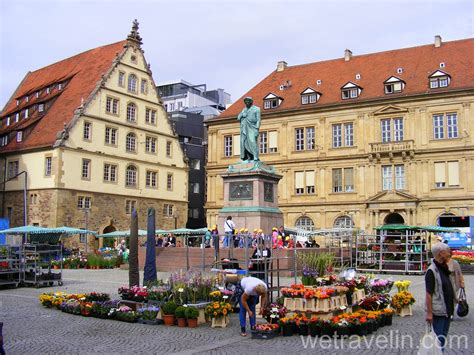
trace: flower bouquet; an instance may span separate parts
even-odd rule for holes
[[[407,291],[403,291],[399,292],[393,296],[391,306],[397,311],[400,316],[411,315],[411,305],[415,303],[415,299],[413,295]]]
[[[232,310],[232,306],[227,302],[222,301],[220,302],[216,301],[211,303],[211,304],[207,306],[205,311],[208,316],[212,319],[215,318],[219,318],[227,316]]]
[[[81,315],[81,302],[75,299],[70,299],[63,302],[60,307],[61,311],[67,313],[77,315]]]
[[[147,299],[148,295],[148,291],[146,287],[144,287],[134,286],[130,288],[124,287],[119,288],[118,292],[122,299],[125,300],[133,301],[138,302],[143,302]]]
[[[386,294],[373,294],[364,298],[359,304],[360,308],[364,310],[373,311],[375,311],[383,309],[389,306],[391,301],[390,300],[390,296]]]
[[[160,308],[156,306],[151,305],[145,307],[139,308],[137,312],[138,316],[138,322],[143,324],[156,325],[161,324],[164,322],[161,320],[157,319],[158,314],[160,310]]]
[[[334,330],[337,335],[338,336],[342,337],[346,336],[350,336],[352,331],[352,325],[350,321],[349,323],[349,320],[345,318],[336,316],[331,319],[331,327],[335,329]]]
[[[316,279],[319,275],[316,269],[310,267],[305,265],[304,267],[303,265],[302,276],[302,281],[303,285],[308,286],[316,285]]]
[[[285,317],[287,311],[286,307],[283,306],[277,303],[271,303],[263,309],[263,318],[265,318],[266,319],[268,323],[274,324],[278,324],[279,319]]]
[[[118,308],[112,308],[109,313],[110,317],[120,321],[128,322],[133,323],[137,321],[138,317],[138,313],[132,310],[130,307],[126,306],[121,306]]]
[[[310,336],[314,337],[322,335],[321,334],[322,326],[324,325],[324,321],[320,319],[317,317],[313,317],[309,320],[308,325],[308,327]]]
[[[393,286],[394,282],[390,280],[380,279],[375,279],[370,282],[370,288],[372,292],[379,293],[389,293],[391,290]]]
[[[106,293],[102,293],[93,292],[86,294],[85,295],[85,301],[89,302],[100,301],[109,301],[110,299],[110,295]]]
[[[291,336],[294,334],[295,324],[295,319],[292,317],[284,317],[279,320],[279,325],[282,331],[282,335],[285,336]]]
[[[295,316],[295,322],[298,329],[298,331],[299,335],[306,336],[309,334],[309,319],[305,316],[301,314],[299,314]]]
[[[163,285],[159,285],[161,286],[152,286],[148,288],[147,301],[149,303],[157,304],[161,304],[165,302],[169,299],[170,295],[170,291],[168,286]]]
[[[278,324],[258,324],[255,329],[255,330],[252,331],[252,338],[255,339],[271,339],[277,336],[278,336],[279,332],[280,329]]]
[[[395,283],[394,283],[398,290],[398,292],[407,291],[408,291],[409,286],[411,285],[411,281],[407,280],[397,280],[399,281],[395,281]]]
[[[119,301],[117,300],[109,301],[111,300],[108,300],[104,301],[96,301],[92,302],[92,306],[90,311],[90,315],[97,318],[108,318],[109,316],[110,310],[118,307],[119,305]]]

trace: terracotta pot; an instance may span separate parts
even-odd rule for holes
[[[186,318],[177,318],[178,327],[186,327]]]
[[[169,326],[173,326],[175,322],[175,315],[163,315],[163,317],[164,325]]]
[[[198,319],[187,319],[188,327],[190,328],[194,328],[198,326]]]

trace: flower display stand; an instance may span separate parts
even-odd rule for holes
[[[341,305],[341,300],[339,295],[335,296],[330,298],[331,302],[331,307],[333,310],[340,309]]]
[[[229,325],[230,321],[228,316],[223,316],[225,317],[213,318],[212,319],[211,327],[214,328],[225,328]]]
[[[400,317],[411,316],[413,315],[412,311],[412,307],[410,304],[409,306],[403,307],[398,313],[398,314]]]
[[[324,313],[316,313],[315,316],[322,320],[329,320],[333,317],[333,313],[331,312],[328,312]]]
[[[294,304],[295,310],[300,311],[305,311],[305,299],[303,298],[295,298],[294,300]]]
[[[203,308],[201,309],[199,309],[199,315],[197,321],[198,325],[206,323],[205,309]]]
[[[330,298],[325,298],[327,299],[316,299],[316,312],[321,312],[326,313],[331,311],[331,302]]]
[[[306,311],[309,312],[317,312],[316,303],[316,299],[312,298],[307,300],[306,301]]]
[[[353,304],[357,304],[365,298],[365,290],[363,289],[358,289],[354,291],[352,299],[353,299]]]
[[[187,305],[190,306],[195,307],[198,309],[199,313],[197,321],[198,325],[205,324],[207,321],[205,311],[205,307],[211,303],[212,302],[201,302],[203,303],[189,304]]]
[[[347,307],[348,305],[346,294],[343,294],[339,295],[340,308],[341,307]]]
[[[292,311],[296,310],[295,305],[295,300],[296,299],[292,298],[285,297],[284,300],[284,306],[287,310]]]

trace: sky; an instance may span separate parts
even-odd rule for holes
[[[195,84],[206,83],[208,89],[222,88],[232,95],[234,102],[275,69],[278,61],[285,60],[289,66],[343,57],[346,47],[356,55],[433,43],[435,35],[441,35],[444,41],[474,37],[474,1],[441,0],[437,1],[417,0],[330,1],[250,0],[233,1],[217,0],[127,0],[0,0],[0,109],[2,109],[26,73],[93,48],[125,39],[131,29],[133,19],[138,19],[146,57],[151,66],[155,83],[183,79]]]

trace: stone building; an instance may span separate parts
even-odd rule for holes
[[[146,228],[146,209],[153,206],[157,212],[157,228],[167,229],[185,225],[187,215],[187,163],[157,92],[149,65],[144,56],[136,20],[126,40],[90,50],[27,74],[9,100],[0,116],[0,144],[2,180],[9,180],[4,184],[1,202],[2,214],[10,218],[12,226],[23,225],[24,211],[23,192],[24,174],[14,177],[25,170],[28,176],[26,209],[27,223],[50,227],[64,225],[92,229],[100,233],[128,229],[131,211],[136,208],[139,214],[139,228]]]
[[[474,214],[474,180],[470,175],[474,169],[474,38],[442,43],[441,36],[436,36],[434,44],[357,56],[347,49],[343,58],[292,66],[281,60],[275,70],[215,119],[208,120],[209,150],[207,169],[208,190],[207,197],[208,224],[216,223],[218,212],[223,206],[224,191],[221,175],[229,165],[239,160],[239,125],[236,117],[243,107],[243,97],[251,96],[262,111],[262,122],[260,130],[260,159],[274,166],[283,177],[279,184],[279,201],[286,225],[312,229],[351,226],[367,230],[386,223],[403,223],[417,225],[436,225],[439,216],[446,214],[465,216]]]

